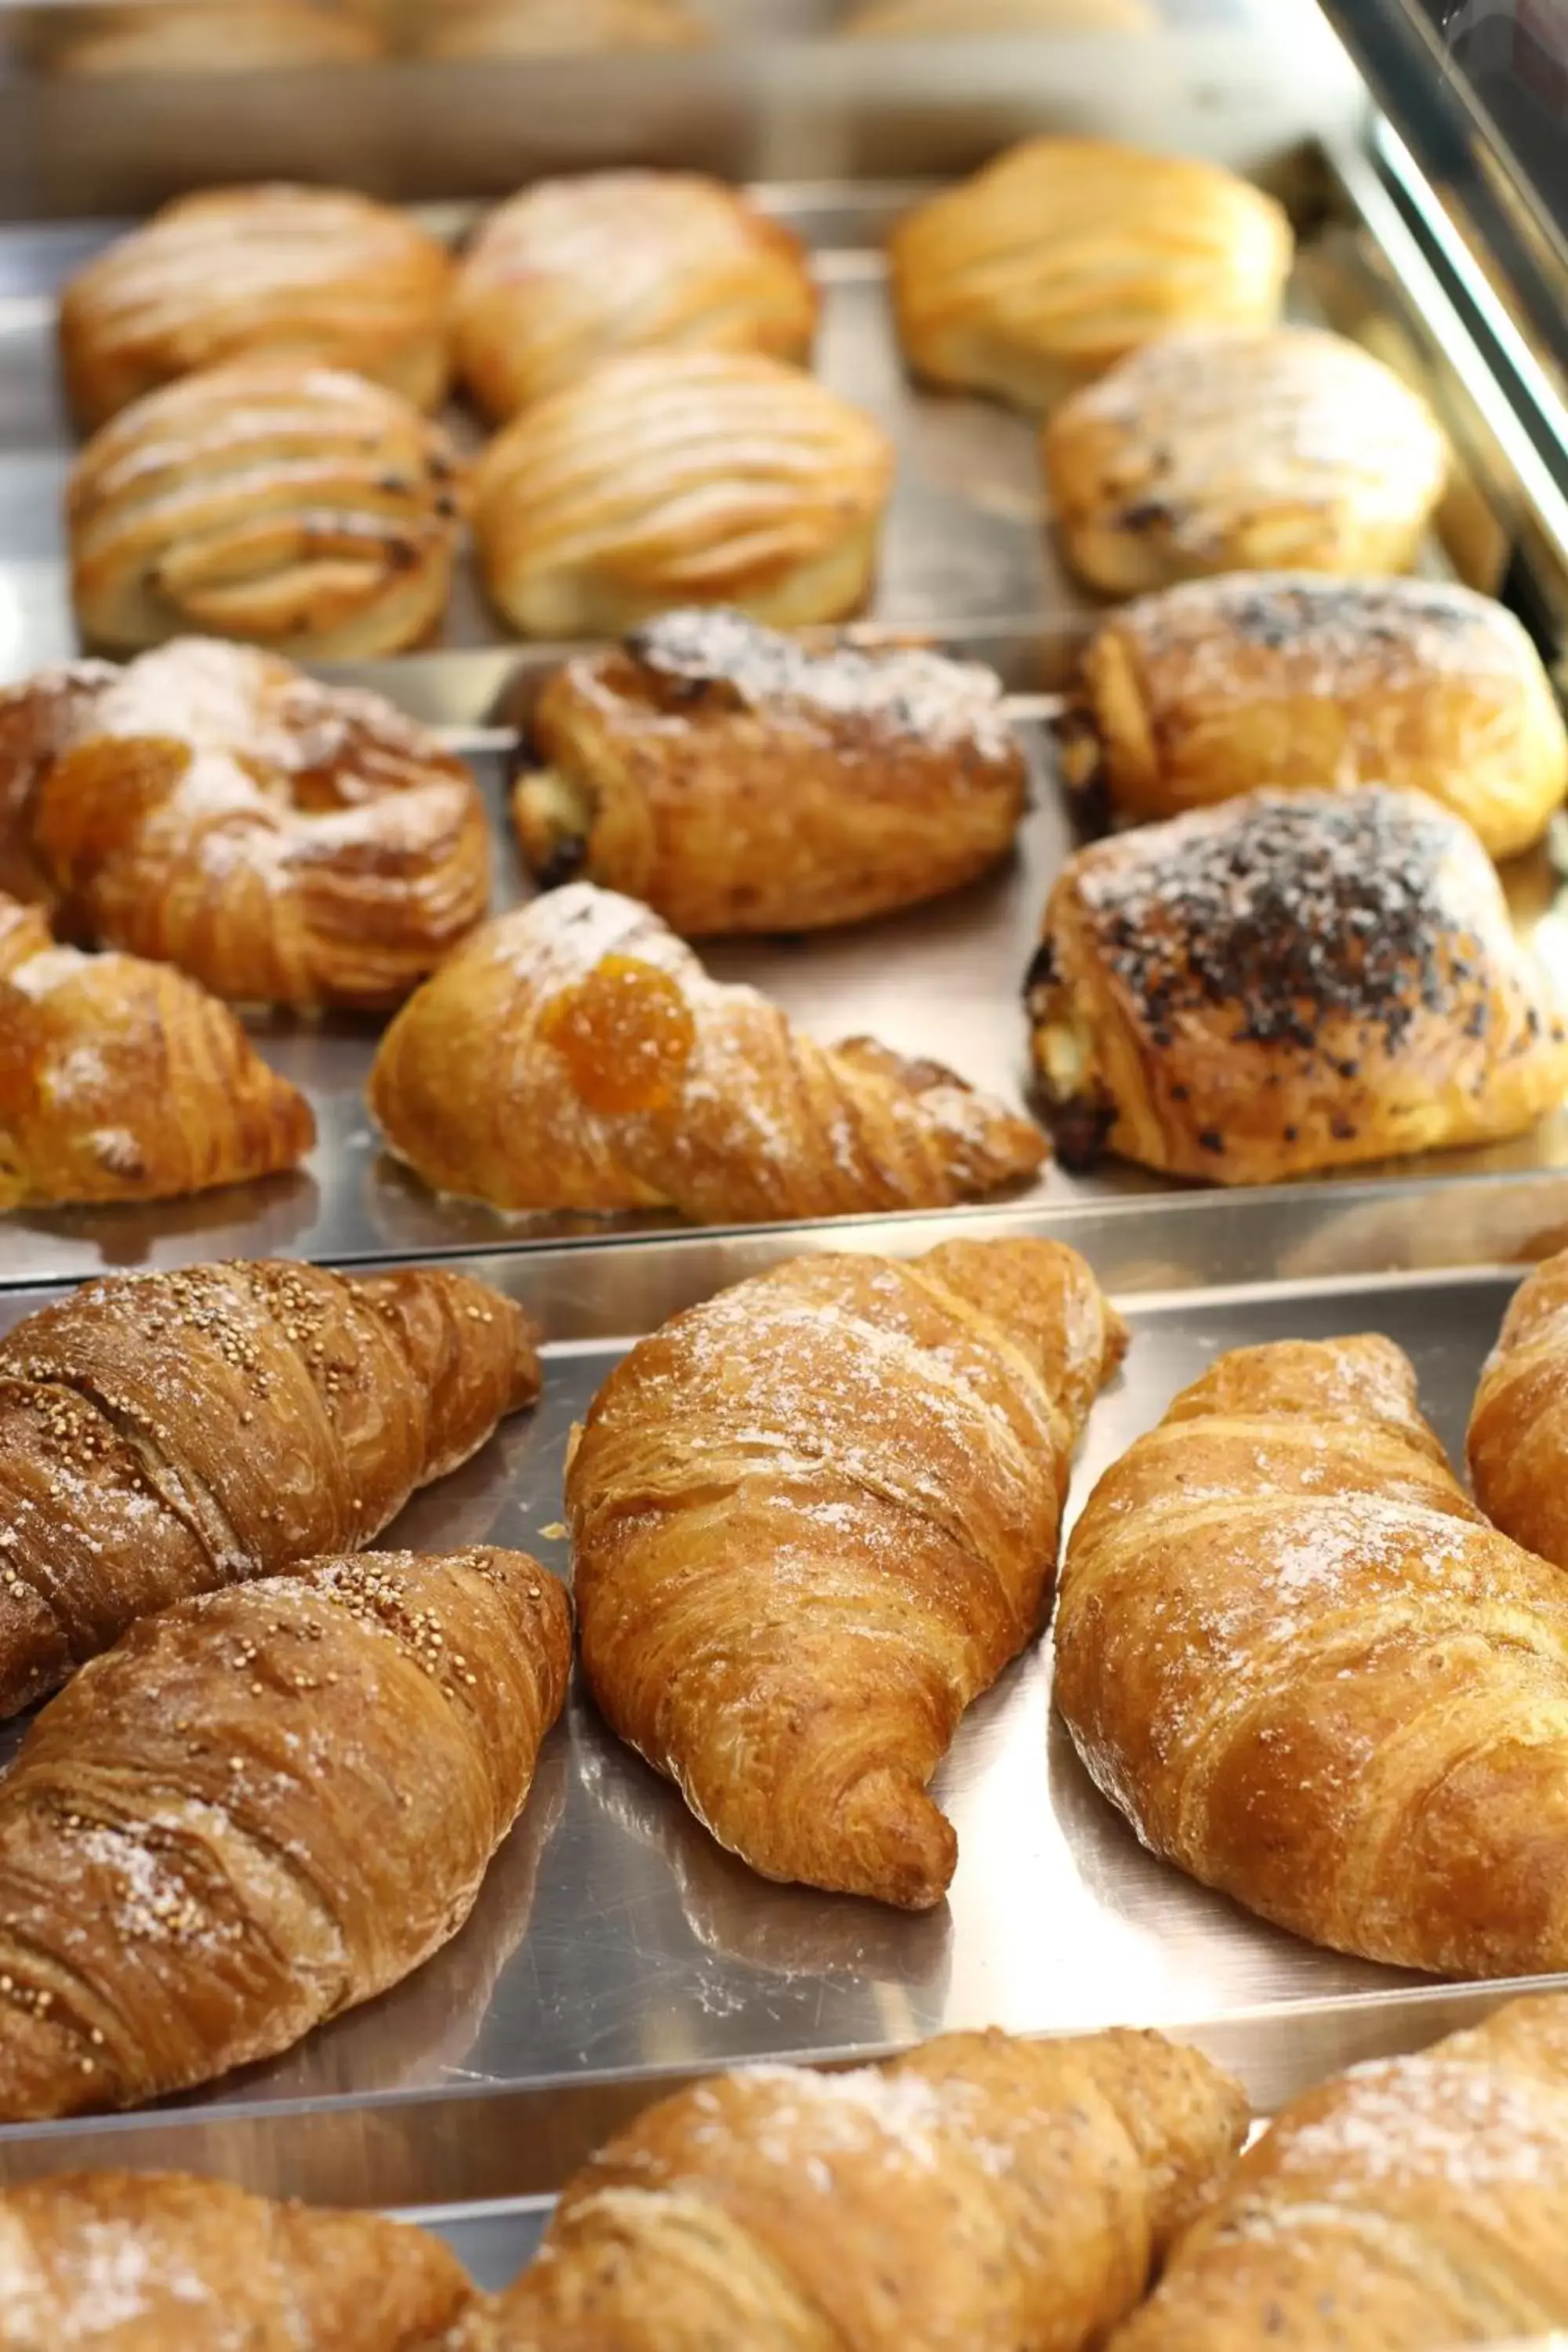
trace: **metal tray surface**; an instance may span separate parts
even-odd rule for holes
[[[1020,1660],[969,1714],[934,1786],[958,1830],[962,1856],[948,1904],[923,1917],[763,1882],[714,1844],[672,1790],[608,1734],[579,1685],[543,1753],[533,1797],[494,1866],[472,1920],[445,1953],[394,1992],[318,2033],[286,2056],[169,2108],[110,2122],[0,2129],[0,2179],[68,2162],[214,2163],[241,2178],[344,2201],[402,2204],[552,2189],[596,2137],[671,2079],[747,2057],[836,2056],[886,2049],[955,2025],[1061,2031],[1133,2021],[1189,2031],[1240,2068],[1264,2107],[1349,2055],[1432,2035],[1489,1997],[1316,1949],[1265,1925],[1148,1855],[1087,1780],[1048,1706],[1048,1649]],[[384,1540],[425,1548],[487,1541],[524,1547],[565,1575],[560,1479],[567,1433],[635,1331],[729,1278],[733,1244],[575,1253],[568,1265],[518,1254],[472,1265],[546,1313],[552,1340],[542,1407],[506,1427],[477,1460],[412,1503]],[[1124,1372],[1093,1413],[1068,1520],[1097,1476],[1223,1349],[1271,1338],[1381,1328],[1411,1350],[1426,1405],[1449,1447],[1458,1449],[1475,1381],[1514,1277],[1497,1269],[1462,1277],[1314,1281],[1129,1297],[1133,1339]],[[785,1254],[778,1240],[745,1246],[752,1264]],[[33,1301],[0,1298],[0,1322]]]

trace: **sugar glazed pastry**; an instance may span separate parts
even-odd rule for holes
[[[130,953],[175,964],[228,1001],[373,1006],[397,1001],[483,918],[489,890],[489,841],[483,804],[470,773],[426,731],[374,695],[319,684],[271,654],[212,641],[178,640],[117,670],[100,664],[48,673],[0,695],[0,814],[11,812],[12,866],[26,866],[75,928]]]
[[[1159,29],[1162,20],[1149,0],[868,0],[839,26],[840,37],[854,39],[914,39],[933,37],[1042,33],[1139,33]]]
[[[168,382],[240,357],[310,359],[355,372],[426,410],[440,404],[447,379],[447,316],[452,267],[447,249],[401,212],[347,191],[264,185],[208,191],[179,198],[90,260],[66,283],[59,303],[59,342],[68,396],[79,423],[90,429]]]
[[[1045,427],[1043,455],[1049,500],[1068,560],[1090,585],[1116,597],[1139,594],[1192,577],[1246,569],[1293,569],[1345,575],[1405,572],[1412,562],[1447,477],[1447,444],[1426,404],[1390,370],[1355,344],[1318,329],[1279,327],[1256,332],[1195,329],[1153,341],[1068,400]]]
[[[285,1260],[255,1260],[93,1282],[19,1321],[0,1343],[0,1714],[8,1717],[56,1687],[142,1615],[193,1594],[285,1570],[311,1556],[356,1549],[382,1531],[416,1488],[458,1466],[486,1442],[500,1418],[535,1401],[541,1376],[531,1328],[513,1303],[464,1276],[433,1269],[353,1278]]]
[[[905,1265],[868,1256],[802,1257],[677,1317],[630,1351],[596,1396],[568,1462],[565,1489],[584,1670],[605,1719],[658,1770],[676,1781],[699,1822],[763,1875],[856,1893],[915,1910],[940,1903],[956,1865],[957,1837],[926,1790],[967,1706],[1041,1631],[1048,1607],[1071,1458],[1094,1397],[1121,1358],[1127,1334],[1080,1257],[1058,1244],[952,1243]]]
[[[474,527],[486,580],[497,605],[521,634],[566,638],[618,634],[658,611],[678,604],[726,603],[783,627],[837,619],[858,609],[869,593],[894,460],[885,436],[873,421],[799,371],[752,352],[658,349],[615,358],[523,412],[483,453],[473,474]]]
[[[230,1012],[195,984],[166,966],[117,954],[89,956],[55,943],[40,913],[0,895],[0,1211],[42,1203],[167,1199],[268,1175],[294,1166],[315,1143],[314,1118],[304,1097],[266,1066]]]
[[[1059,1157],[1081,1169],[1108,1150],[1161,1171],[1223,1183],[1264,1183],[1363,1161],[1494,1139],[1521,1132],[1568,1092],[1568,1031],[1546,976],[1515,938],[1498,878],[1469,827],[1419,793],[1365,786],[1351,792],[1262,793],[1094,844],[1071,857],[1052,889],[1027,993],[1037,1069]]]
[[[760,352],[790,362],[807,358],[816,325],[817,296],[804,249],[791,231],[755,210],[740,193],[710,178],[674,172],[620,171],[539,183],[491,213],[465,256],[458,276],[453,317],[455,360],[463,381],[488,415],[502,422],[542,395],[572,384],[595,363],[622,351],[653,345]]]
[[[686,48],[704,45],[713,38],[710,26],[682,0],[422,0],[415,12],[414,46],[417,54],[429,58],[458,59]]]
[[[458,460],[446,435],[395,394],[350,373],[301,360],[252,357],[180,380],[126,408],[93,437],[70,473],[66,505],[73,602],[83,635],[104,648],[133,651],[188,630],[252,640],[302,659],[360,660],[413,646],[438,629],[447,602],[460,521]]]
[[[1521,1998],[1422,2053],[1363,2064],[1291,2102],[1230,2173],[1174,2250],[1154,2297],[1111,2340],[1112,2352],[1247,2352],[1263,2343],[1288,2352],[1319,2352],[1329,2342],[1370,2352],[1430,2352],[1434,2346],[1542,2340],[1568,2323],[1568,2236],[1561,2223],[1568,2189],[1568,2002],[1559,1994]]]
[[[1568,1568],[1568,1253],[1558,1253],[1530,1273],[1510,1304],[1497,1344],[1484,1367],[1469,1421],[1468,1449],[1473,1489],[1484,1511],[1506,1533],[1562,1568]]]
[[[1159,335],[1182,327],[1268,328],[1277,317],[1294,248],[1289,220],[1274,201],[1231,173],[1205,162],[1163,157],[1104,141],[1047,137],[1029,140],[903,219],[890,239],[892,285],[900,336],[912,367],[936,383],[992,393],[1027,409],[1050,409],[1072,390]]]
[[[643,900],[683,936],[794,930],[852,922],[921,901],[969,882],[1007,854],[1026,803],[1026,766],[1003,712],[1000,683],[992,671],[918,649],[815,651],[732,613],[688,609],[648,623],[617,649],[576,657],[548,681],[530,722],[538,765],[524,771],[511,809],[526,861],[542,883],[581,876]]]
[[[647,2112],[567,2184],[537,2259],[501,2301],[498,2352],[571,2352],[600,2343],[622,2352],[699,2352],[700,2347],[863,2352],[899,2342],[1005,2352],[1087,2352],[1136,2302],[1183,2221],[1222,2175],[1247,2128],[1241,2089],[1204,2058],[1151,2033],[1112,2032],[1074,2039],[1021,2040],[995,2032],[943,2036],[881,2066],[835,2074],[782,2066],[737,2070],[667,2099]]]
[[[696,1223],[737,1223],[955,1204],[1033,1173],[1045,1159],[1045,1139],[1035,1126],[935,1064],[909,1061],[868,1038],[825,1047],[795,1029],[784,1013],[752,989],[712,982],[689,949],[641,904],[576,883],[488,924],[410,1000],[385,1032],[372,1071],[367,1097],[391,1149],[437,1191],[483,1200],[506,1212],[671,1208]]]
[[[1454,584],[1396,579],[1342,583],[1310,574],[1242,573],[1183,584],[1125,606],[1101,624],[1089,646],[1062,735],[1067,781],[1127,820],[1166,817],[1247,793],[1261,779],[1277,787],[1384,783],[1420,788],[1468,821],[1490,856],[1507,857],[1535,844],[1568,790],[1568,732],[1538,652],[1520,623],[1499,604]]]

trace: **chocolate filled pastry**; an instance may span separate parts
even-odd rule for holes
[[[921,901],[966,883],[1007,854],[1025,803],[1026,766],[1004,715],[1000,682],[990,670],[914,649],[815,651],[732,613],[692,610],[648,623],[617,649],[573,659],[547,683],[530,724],[540,763],[520,778],[511,805],[525,860],[547,885],[580,876],[643,900],[682,936],[805,929],[847,923]]]
[[[435,58],[573,55],[630,50],[683,48],[705,45],[713,38],[711,27],[682,0],[417,0],[412,40],[416,54]]]
[[[474,473],[474,527],[489,590],[506,618],[523,635],[566,638],[619,634],[655,613],[682,604],[729,604],[783,627],[840,618],[860,608],[870,588],[894,462],[888,439],[874,421],[796,369],[752,352],[658,349],[616,357],[527,409],[482,453]]]
[[[188,630],[247,639],[303,659],[357,660],[409,648],[438,629],[447,606],[460,523],[458,459],[446,436],[397,394],[345,372],[299,360],[248,358],[184,379],[132,404],[99,431],[75,464],[66,492],[73,603],[84,636],[105,648],[133,651]]]
[[[1346,791],[1264,792],[1094,844],[1070,859],[1052,889],[1027,994],[1039,1084],[1063,1164],[1084,1169],[1108,1150],[1166,1173],[1224,1183],[1266,1183],[1352,1163],[1500,1139],[1522,1131],[1568,1092],[1568,1030],[1550,983],[1514,936],[1498,877],[1470,828],[1420,793],[1379,786]]]
[[[453,313],[455,364],[485,413],[503,422],[539,396],[575,382],[588,368],[620,351],[656,345],[761,352],[791,362],[807,358],[816,325],[818,299],[804,250],[793,232],[757,211],[740,193],[713,179],[676,172],[623,171],[539,183],[495,210],[484,223],[458,270]]]
[[[969,181],[935,197],[899,224],[889,246],[900,336],[913,368],[937,383],[992,393],[1027,409],[1049,409],[1075,388],[1158,336],[1182,327],[1268,328],[1277,317],[1294,248],[1291,228],[1280,206],[1248,183],[1210,163],[1162,156],[1105,141],[1042,136],[1009,151]]]
[[[116,669],[101,664],[47,673],[0,695],[0,804],[21,847],[6,862],[31,868],[70,927],[129,953],[174,964],[228,1001],[374,1006],[397,1001],[484,917],[490,883],[489,835],[483,803],[470,772],[422,729],[376,696],[318,683],[273,655],[217,641],[183,639]]]
[[[1101,625],[1087,650],[1062,734],[1062,768],[1071,786],[1103,798],[1119,819],[1165,818],[1248,792],[1261,778],[1273,787],[1380,782],[1420,788],[1468,820],[1491,856],[1508,856],[1537,842],[1568,788],[1568,731],[1540,657],[1523,627],[1500,604],[1459,586],[1406,579],[1339,583],[1313,575],[1241,573],[1182,585],[1129,604]]]
[[[1092,586],[1116,597],[1141,594],[1188,578],[1246,569],[1289,569],[1347,575],[1400,572],[1409,568],[1447,482],[1447,443],[1427,406],[1395,373],[1356,344],[1321,330],[1285,326],[1256,331],[1195,328],[1150,343],[1068,399],[1046,425],[1042,448],[1049,499],[1068,562]]]
[[[432,1188],[513,1211],[673,1209],[696,1223],[738,1223],[954,1204],[1035,1172],[1045,1158],[1045,1140],[1034,1125],[933,1063],[911,1061],[865,1037],[822,1046],[754,990],[711,981],[692,952],[643,905],[579,882],[490,922],[405,1004],[381,1041],[367,1095],[390,1145]]]
[[[446,311],[452,271],[447,250],[403,213],[347,191],[268,184],[203,192],[177,199],[94,257],[67,281],[60,297],[58,327],[62,367],[72,412],[89,430],[168,382],[247,354],[317,359],[384,384],[421,408],[434,408],[444,395],[447,374]],[[141,7],[114,13],[139,24],[157,12]],[[226,9],[202,10],[209,29]]]

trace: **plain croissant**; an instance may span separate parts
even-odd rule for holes
[[[934,1064],[907,1061],[868,1039],[824,1047],[794,1028],[784,1012],[748,987],[721,985],[647,908],[588,884],[572,884],[487,925],[405,1003],[383,1039],[371,1076],[368,1099],[392,1149],[436,1190],[481,1199],[504,1211],[670,1206],[697,1223],[742,1223],[953,1204],[1034,1171],[1045,1158],[1045,1139],[1034,1126]]]
[[[1289,2105],[1237,2168],[1175,2251],[1162,2287],[1112,2343],[1112,2352],[1435,2352],[1435,2347],[1532,2337],[1568,2324],[1568,1999],[1556,1995],[1519,2000],[1421,2053],[1360,2067]]]
[[[194,1598],[142,1621],[38,1715],[0,1790],[0,2119],[26,2121],[143,2102],[288,2048],[316,2025],[398,1982],[447,1941],[468,1915],[491,1856],[526,1800],[540,1745],[563,1701],[571,1654],[570,1608],[562,1586],[525,1554],[480,1549],[439,1558],[374,1553],[314,1562],[295,1573]]]
[[[515,1304],[463,1276],[436,1269],[349,1277],[290,1261],[258,1261],[97,1280],[19,1322],[0,1344],[0,1716],[42,1697],[140,1616],[184,1597],[369,1542],[420,1486],[458,1465],[487,1439],[500,1417],[534,1401],[541,1377],[531,1328]]]
[[[905,1265],[870,1256],[804,1257],[720,1294],[636,1346],[596,1396],[567,1469],[584,1670],[610,1726],[679,1787],[699,1821],[764,1875],[871,1895],[910,1909],[939,1903],[956,1865],[957,1838],[925,1790],[968,1705],[1039,1632],[1049,1599],[1069,1459],[1093,1397],[1121,1356],[1126,1334],[1081,1258],[1058,1244],[951,1243]]]
[[[0,2194],[0,2352],[56,2352],[81,2345],[103,2352],[447,2352],[486,2339],[461,2334],[464,2325],[482,2325],[482,2304],[454,2255],[435,2236],[373,2215],[315,2210],[253,2196],[225,2181],[176,2174],[58,2173]]]
[[[1469,1422],[1468,1450],[1473,1489],[1481,1506],[1499,1528],[1560,1567],[1568,1567],[1568,1251],[1546,1260],[1525,1279],[1509,1307],[1498,1343],[1483,1370]]]
[[[1517,1975],[1568,1968],[1568,1589],[1561,1573],[1490,1528],[1462,1492],[1417,1408],[1412,1368],[1390,1340],[1369,1337],[1268,1345],[1225,1355],[1099,1483],[1069,1542],[1056,1619],[1056,1698],[1089,1772],[1153,1851],[1303,1937],[1375,1959],[1455,1976]]]
[[[1136,2303],[1166,2244],[1233,2156],[1247,2128],[1240,2088],[1199,2055],[1149,2033],[1109,2032],[1076,2040],[1024,2041],[994,2032],[944,2036],[887,2065],[834,2076],[779,2066],[738,2071],[668,2099],[642,2116],[567,2186],[538,2259],[502,2301],[497,2335],[510,2352],[883,2352],[894,2344],[991,2352],[1080,2352]]]

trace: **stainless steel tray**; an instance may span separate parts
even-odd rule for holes
[[[1353,2056],[1427,2039],[1498,1992],[1445,1987],[1313,1948],[1266,1926],[1149,1856],[1089,1785],[1048,1709],[1048,1653],[1037,1650],[1013,1668],[967,1717],[936,1786],[959,1831],[962,1858],[948,1906],[921,1918],[761,1881],[707,1838],[675,1794],[607,1734],[580,1689],[544,1751],[535,1791],[464,1933],[403,1988],[312,2037],[298,2050],[189,2102],[111,2122],[0,2130],[0,2179],[76,2162],[187,2165],[336,2201],[402,2205],[551,2190],[604,2132],[674,2078],[750,2056],[839,2056],[885,2049],[957,2024],[1061,2031],[1129,2021],[1179,2028],[1239,2067],[1261,2107]],[[1095,1410],[1072,1500],[1221,1349],[1269,1338],[1383,1328],[1411,1350],[1426,1405],[1449,1445],[1458,1448],[1474,1382],[1514,1277],[1500,1270],[1157,1289],[1164,1263],[1182,1279],[1183,1216],[1158,1203],[1086,1239],[1103,1278],[1124,1290],[1134,1338],[1124,1374]],[[527,1547],[563,1574],[560,1483],[566,1433],[632,1335],[789,1249],[779,1235],[473,1258],[471,1269],[532,1305],[552,1334],[544,1402],[456,1475],[415,1500],[385,1540],[428,1547],[488,1540]],[[1324,1243],[1342,1205],[1320,1192],[1316,1223],[1294,1196],[1262,1257],[1299,1261]],[[950,1217],[869,1229],[865,1240],[908,1252],[955,1229]],[[0,1324],[47,1293],[0,1298]]]

